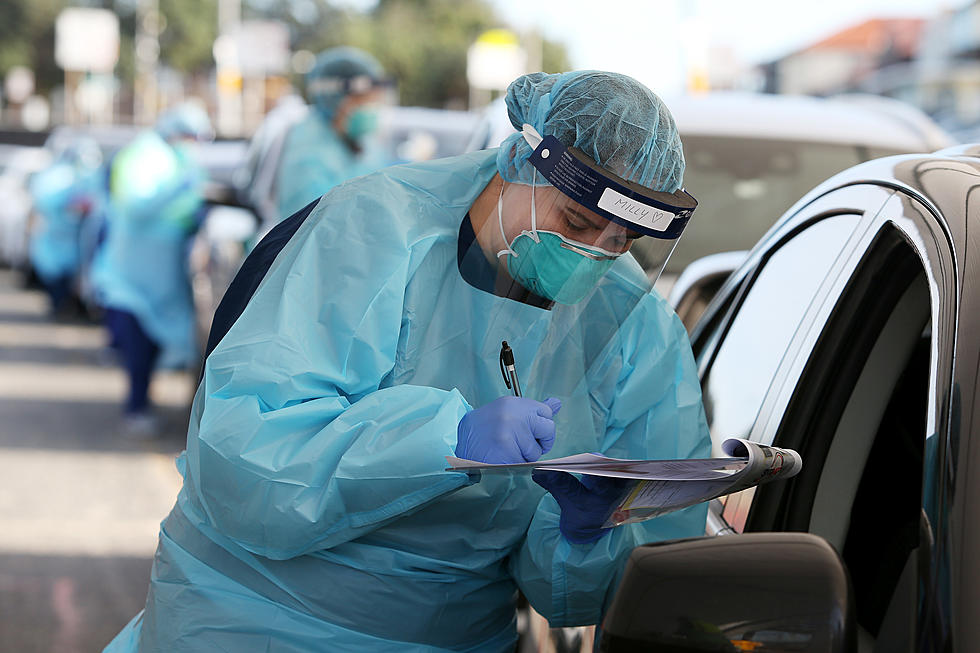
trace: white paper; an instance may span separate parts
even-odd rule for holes
[[[536,462],[500,465],[476,462],[447,456],[451,471],[504,473],[539,469],[635,480],[611,506],[606,526],[641,521],[770,481],[795,476],[802,467],[802,458],[793,450],[766,446],[743,439],[728,439],[721,446],[731,458],[657,460],[622,460],[589,453]]]

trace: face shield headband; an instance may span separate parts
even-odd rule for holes
[[[307,92],[311,97],[322,94],[333,95],[354,95],[363,94],[379,88],[390,88],[394,85],[392,80],[385,78],[374,78],[368,75],[356,75],[352,77],[329,76],[319,77],[308,82],[306,86]]]
[[[665,240],[676,240],[681,235],[697,205],[697,200],[682,188],[673,193],[657,192],[616,176],[600,167],[576,148],[566,147],[553,136],[540,136],[532,125],[523,124],[522,135],[533,149],[529,161],[544,178],[569,198],[610,221],[642,234]]]

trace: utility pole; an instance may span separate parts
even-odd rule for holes
[[[238,40],[241,22],[241,0],[218,0],[218,34],[213,50],[216,66],[218,104],[216,125],[218,133],[226,135],[241,135],[243,128],[242,76],[238,52]]]
[[[135,60],[134,105],[133,113],[134,123],[146,125],[155,122],[159,109],[158,91],[156,82],[158,61],[160,52],[159,35],[162,29],[162,21],[157,0],[139,0],[137,7],[135,38]]]

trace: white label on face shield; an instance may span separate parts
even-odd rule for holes
[[[655,231],[666,231],[675,217],[672,213],[640,202],[624,195],[610,188],[605,188],[597,204],[599,208],[609,212],[625,220]]]

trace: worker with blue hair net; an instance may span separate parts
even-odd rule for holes
[[[141,133],[115,156],[110,168],[107,231],[92,272],[97,301],[105,310],[105,323],[128,374],[129,390],[124,409],[123,434],[139,437],[158,435],[158,424],[148,400],[151,377],[156,365],[174,368],[186,367],[198,360],[194,332],[194,311],[187,265],[188,240],[200,224],[205,174],[187,149],[188,142],[212,137],[211,126],[205,109],[189,101],[163,113],[154,128]]]
[[[610,504],[623,487],[615,479],[580,480],[558,473],[469,475],[447,469],[447,455],[488,463],[513,463],[591,451],[622,458],[652,459],[704,457],[710,450],[698,379],[684,327],[651,285],[697,204],[681,187],[684,165],[681,143],[668,110],[654,94],[631,78],[613,73],[582,71],[522,76],[507,89],[507,106],[516,131],[499,149],[390,168],[341,185],[280,224],[251,253],[217,309],[204,371],[192,409],[186,450],[177,461],[185,483],[161,530],[146,606],[105,650],[422,651],[512,651],[517,640],[515,609],[518,589],[554,627],[598,623],[630,550],[643,542],[703,534],[706,515],[703,504],[641,523],[606,527]],[[524,396],[514,396],[501,377],[501,341],[509,343]],[[627,251],[639,237],[651,239],[662,260],[645,272]]]
[[[102,175],[102,153],[97,143],[89,137],[79,137],[59,149],[52,164],[32,177],[29,185],[34,207],[39,219],[30,235],[29,254],[32,267],[42,282],[49,296],[52,315],[57,318],[68,316],[71,310],[71,300],[76,291],[75,284],[82,260],[81,233],[85,219],[100,212],[101,201],[100,182]]]
[[[284,143],[276,181],[277,201],[281,218],[285,218],[344,181],[379,169],[391,163],[390,158],[373,138],[379,123],[379,109],[389,83],[380,64],[367,53],[352,47],[342,46],[321,52],[306,79],[306,92],[313,109],[299,122],[290,129]]]

